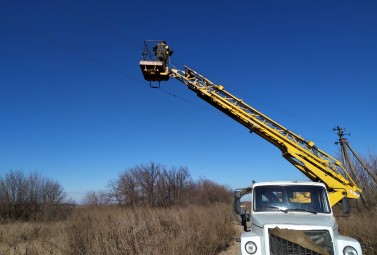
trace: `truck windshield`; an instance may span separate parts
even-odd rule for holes
[[[320,186],[302,185],[268,185],[266,186],[258,186],[254,188],[253,195],[253,209],[255,212],[270,211],[281,211],[286,213],[292,211],[299,211],[313,213],[330,213],[331,211],[327,196],[327,192],[325,188]]]

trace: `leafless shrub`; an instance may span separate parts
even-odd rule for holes
[[[108,193],[102,192],[88,192],[85,196],[82,202],[85,205],[92,206],[92,207],[109,205],[112,203],[111,198]]]
[[[110,190],[109,192],[118,204],[124,206],[146,205],[152,207],[163,207],[175,205],[185,205],[193,203],[203,205],[208,205],[212,203],[221,202],[230,203],[232,195],[230,189],[224,186],[203,178],[196,182],[192,181],[191,175],[186,167],[173,168],[168,169],[160,164],[151,162],[147,164],[138,165],[125,171],[120,175],[118,180],[110,182],[109,186]]]
[[[43,177],[36,173],[32,173],[27,176],[26,177],[22,171],[10,171],[4,178],[0,178],[0,218],[5,219],[12,219],[31,220],[42,219],[53,217],[57,211],[62,209],[62,205],[66,196],[61,185],[55,181]]]
[[[220,202],[230,204],[232,201],[232,193],[231,189],[226,187],[227,186],[220,185],[211,180],[205,179],[201,178],[203,179],[201,179],[195,183],[195,203],[202,205],[209,205],[213,203],[217,203]]]

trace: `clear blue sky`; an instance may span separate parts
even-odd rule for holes
[[[162,90],[148,88],[149,84],[143,80],[138,64],[144,39],[165,39],[174,50],[171,62],[179,69],[186,65],[202,74],[297,134],[315,142],[318,147],[336,157],[339,148],[333,142],[338,138],[332,128],[339,125],[351,132],[350,143],[362,156],[376,151],[377,41],[377,1],[230,1],[136,1],[56,1],[52,0],[26,1],[3,1],[0,8],[0,175],[13,170],[34,171],[61,183],[67,193],[78,201],[88,191],[105,190],[108,182],[117,178],[120,172],[136,165],[153,161],[170,167],[187,166],[194,179],[204,177],[234,188],[249,185],[251,181],[284,180],[306,180],[305,176],[283,159],[279,150],[198,98],[180,82],[172,80],[161,84]]]

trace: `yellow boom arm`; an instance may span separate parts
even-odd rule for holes
[[[344,197],[355,199],[359,198],[361,190],[355,183],[340,162],[316,147],[312,141],[307,141],[287,129],[261,113],[238,98],[226,91],[221,85],[217,85],[193,70],[185,66],[184,70],[170,69],[170,76],[177,79],[183,83],[191,90],[196,93],[199,97],[209,103],[253,132],[257,134],[283,151],[281,155],[313,181],[321,181],[326,185],[329,192],[330,201],[332,206],[339,202]]]

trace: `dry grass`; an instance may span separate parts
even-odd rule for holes
[[[79,208],[74,211],[71,218],[61,222],[45,223],[9,223],[1,225],[0,236],[0,254],[23,254],[27,255],[42,254],[89,254],[93,255],[100,254],[144,254],[148,255],[159,254],[216,254],[230,243],[234,236],[234,231],[231,225],[232,218],[229,206],[221,204],[217,204],[210,207],[193,206],[164,209],[144,208],[123,209],[114,207],[100,208]]]
[[[67,254],[62,251],[67,240],[66,236],[64,232],[65,226],[63,222],[47,223],[40,223],[17,222],[13,223],[9,223],[1,225],[0,236],[0,254],[18,255],[19,254],[31,255],[38,254]]]
[[[376,210],[363,210],[359,212],[354,212],[348,217],[341,217],[337,218],[338,223],[340,228],[340,234],[347,236],[350,236],[356,239],[361,243],[364,255],[375,255],[377,250],[377,218],[377,214]]]
[[[235,234],[231,225],[232,217],[229,205],[217,204],[210,207],[197,206],[181,207],[175,207],[167,209],[141,208],[124,209],[116,207],[76,208],[68,220],[44,223],[20,222],[8,223],[0,225],[0,255],[32,255],[49,254],[60,255],[81,254],[144,254],[148,255],[165,254],[217,254],[231,242]],[[377,221],[377,211],[364,211],[360,212],[354,211],[350,217],[338,217],[341,235],[352,236],[361,242],[364,255],[373,255],[377,249]]]

